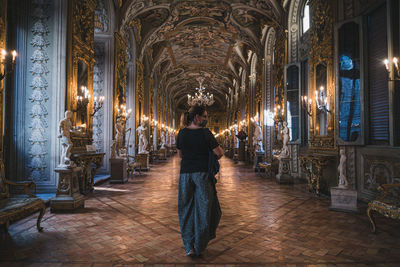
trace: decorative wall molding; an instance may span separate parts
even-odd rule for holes
[[[32,88],[29,99],[32,104],[29,114],[31,118],[29,136],[30,147],[29,152],[30,161],[28,165],[30,173],[30,177],[35,181],[48,180],[49,176],[45,172],[49,165],[47,145],[49,140],[47,128],[48,128],[48,103],[49,97],[47,92],[48,88],[48,76],[50,72],[48,68],[49,55],[48,54],[48,48],[50,44],[47,37],[50,32],[48,25],[49,18],[48,13],[49,4],[48,1],[35,0],[33,3],[33,9],[32,16],[34,23],[31,29],[33,35],[30,44],[34,49],[30,59],[32,65],[29,71],[31,72],[33,77],[30,86]]]
[[[110,14],[108,8],[107,10],[108,5],[106,5],[107,0],[96,0],[97,4],[96,5],[95,11],[94,32],[97,33],[105,33],[109,32],[110,26]]]
[[[375,199],[380,194],[377,189],[379,185],[384,184],[400,183],[400,158],[397,149],[359,148],[357,151],[358,164],[360,172],[358,174],[358,190],[360,197],[368,200]],[[400,192],[397,191],[397,199],[400,199]]]
[[[96,97],[104,96],[104,79],[105,75],[104,71],[105,47],[104,43],[95,43],[94,49],[95,53],[95,62],[93,72],[94,75],[93,80],[93,96]],[[102,107],[93,117],[93,144],[96,148],[96,150],[100,152],[104,152],[104,133],[103,131],[105,127],[104,122],[104,110]]]

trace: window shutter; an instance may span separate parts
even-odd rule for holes
[[[383,5],[371,13],[368,17],[368,52],[369,96],[369,111],[370,133],[370,142],[373,144],[389,144],[389,104],[388,87],[387,74],[382,62],[388,56],[387,39],[387,24],[386,5]]]

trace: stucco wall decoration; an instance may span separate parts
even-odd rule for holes
[[[110,22],[109,17],[109,13],[106,5],[106,1],[104,0],[97,0],[96,3],[95,13],[95,17],[94,26],[95,26],[94,31],[96,33],[105,33],[109,31],[109,24]]]
[[[47,10],[49,6],[48,1],[40,0],[33,1],[34,8],[32,14],[33,20],[35,21],[31,30],[33,35],[30,45],[34,48],[32,56],[30,58],[32,65],[30,71],[33,77],[30,86],[32,89],[29,99],[32,103],[31,109],[29,113],[31,120],[30,125],[29,140],[30,146],[29,153],[30,161],[29,163],[30,175],[33,180],[42,180],[46,177],[45,171],[48,166],[46,157],[48,153],[46,146],[48,139],[46,132],[48,127],[48,120],[47,101],[49,98],[47,93],[48,87],[47,77],[50,73],[47,65],[49,58],[47,50],[50,44],[46,36],[49,34]]]
[[[95,62],[93,72],[94,73],[93,80],[93,90],[94,94],[93,96],[98,98],[104,95],[104,58],[105,48],[104,43],[96,43],[94,48],[95,54]],[[99,109],[93,117],[93,144],[96,148],[97,151],[103,151],[104,147],[104,135],[103,131],[104,113],[104,109]]]

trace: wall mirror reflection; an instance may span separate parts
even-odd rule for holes
[[[323,136],[327,135],[327,114],[330,108],[328,99],[327,90],[327,66],[323,63],[319,63],[316,67],[315,74],[316,72],[316,82],[315,99],[317,111],[317,117],[316,115],[317,123],[317,134]]]
[[[90,96],[88,86],[88,66],[84,61],[80,60],[78,60],[77,67],[77,100],[78,104],[77,115],[77,125],[83,125],[83,124],[87,125],[86,117],[87,113],[87,107],[89,100]]]
[[[299,135],[300,127],[299,128],[300,120],[300,112],[299,99],[300,89],[299,91],[300,85],[300,69],[298,65],[292,65],[286,68],[286,105],[287,121],[289,130],[290,137],[290,141],[296,141],[299,139]]]
[[[354,38],[355,36],[359,36],[359,26],[354,22],[350,22],[341,26],[338,32],[339,40],[338,49],[339,89],[339,136],[343,141],[350,142],[356,141],[361,134],[361,115],[360,92],[360,59],[359,38]]]

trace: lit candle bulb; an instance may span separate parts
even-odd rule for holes
[[[15,62],[15,57],[16,59],[17,54],[16,50],[13,50],[12,53],[12,61]]]
[[[97,96],[95,96],[94,99],[94,103],[98,104],[97,103]]]
[[[395,56],[393,59],[393,62],[395,65],[396,70],[398,70],[398,60]]]
[[[1,59],[0,57],[1,61],[5,60],[5,58],[7,54],[6,50],[2,49],[1,52]]]
[[[389,61],[390,60],[386,59],[384,61],[385,66],[387,71],[389,71]]]

